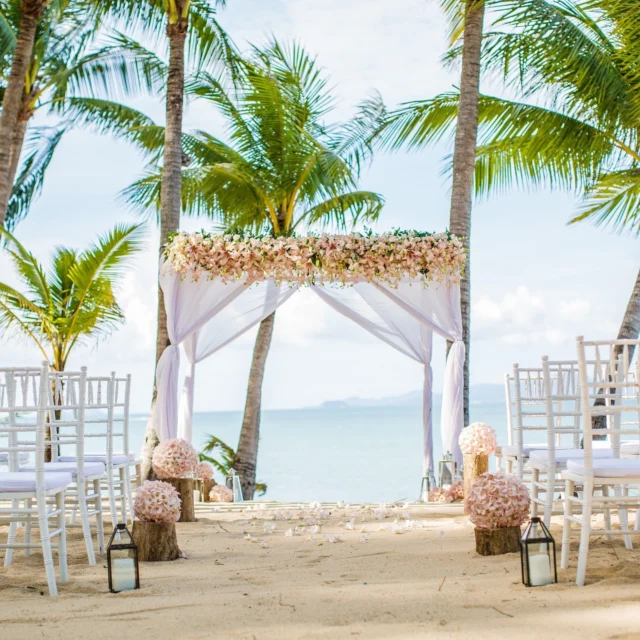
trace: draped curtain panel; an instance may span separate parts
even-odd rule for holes
[[[161,441],[179,436],[191,441],[194,393],[195,365],[234,340],[260,322],[288,300],[298,288],[297,284],[264,280],[250,285],[244,280],[223,283],[220,279],[203,277],[194,282],[190,277],[181,276],[170,270],[161,270],[160,278],[167,313],[170,344],[159,359],[156,375],[157,396],[152,418],[155,429]],[[461,463],[458,438],[463,426],[463,368],[465,353],[462,332],[459,285],[453,281],[425,283],[422,279],[412,280],[408,278],[392,286],[379,282],[357,282],[351,287],[316,284],[311,287],[330,306],[394,348],[423,365],[424,369],[423,427],[424,433],[424,471],[434,469],[432,419],[432,379],[431,358],[433,333],[453,343],[447,359],[444,382],[441,427],[443,451],[449,451]],[[183,384],[179,411],[178,400],[180,345],[184,348],[190,367]]]

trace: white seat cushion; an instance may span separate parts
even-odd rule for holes
[[[8,463],[9,459],[9,452],[0,452],[0,464],[4,464]],[[25,452],[19,452],[19,462],[22,463],[28,462],[29,458],[29,453]]]
[[[541,444],[527,444],[523,445],[523,451],[525,455],[529,455],[531,451],[538,450],[546,450],[548,446],[547,443]],[[518,447],[515,445],[507,445],[501,447],[501,452],[503,456],[518,456]]]
[[[621,455],[640,455],[640,443],[636,441],[632,441],[626,442],[621,443]]]
[[[107,459],[106,453],[87,453],[85,456],[85,466],[87,462],[99,462],[106,465]],[[115,465],[126,465],[130,458],[124,454],[112,454],[112,463]],[[58,459],[62,462],[75,462],[76,458],[73,456],[62,456]]]
[[[27,472],[21,471],[19,472],[0,473],[0,493],[5,492],[30,492],[36,490],[36,476],[35,472]],[[64,488],[73,483],[72,477],[70,473],[44,473],[44,485],[46,489],[51,489]]]
[[[77,475],[77,465],[75,461],[69,462],[59,461],[57,462],[48,462],[44,464],[44,469],[47,474],[50,473],[62,472]],[[100,476],[105,474],[105,468],[104,464],[97,462],[89,462],[85,461],[84,465],[83,474],[85,477],[92,476]],[[35,471],[35,467],[31,464],[21,468],[21,472],[31,472]]]
[[[582,459],[584,456],[584,449],[555,449],[555,460],[559,463],[565,463],[571,459]],[[595,448],[593,450],[593,457],[600,459],[613,458],[613,452],[609,449]],[[533,462],[546,462],[548,459],[548,451],[533,451],[530,455],[530,460]]]
[[[640,460],[636,459],[613,459],[594,459],[592,463],[594,477],[608,477],[613,478],[631,476],[640,476]],[[584,460],[573,460],[567,461],[567,470],[577,474],[584,475],[585,473]]]

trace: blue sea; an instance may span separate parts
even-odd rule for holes
[[[281,501],[303,501],[390,502],[403,499],[414,500],[418,498],[422,474],[422,409],[418,406],[389,406],[391,407],[321,408],[264,411],[262,415],[260,444],[258,456],[258,481],[267,483],[268,489],[265,499]],[[242,419],[242,412],[195,413],[193,429],[193,445],[200,450],[208,434],[214,434],[235,449],[237,445]],[[499,442],[506,442],[506,416],[504,403],[472,405],[470,419],[489,423],[496,429]],[[130,443],[133,451],[140,451],[148,416],[138,414],[131,419]],[[434,441],[436,461],[442,456],[439,433],[440,407],[434,407]]]

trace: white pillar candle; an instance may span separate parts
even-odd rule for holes
[[[135,574],[135,566],[133,558],[119,558],[112,561],[112,580],[113,590],[118,592],[135,589],[136,585]]]
[[[551,584],[552,580],[549,558],[546,554],[537,554],[529,556],[529,572],[530,582],[532,586],[541,586]]]

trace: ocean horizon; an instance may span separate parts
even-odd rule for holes
[[[416,500],[419,496],[422,473],[422,407],[416,406],[351,407],[320,407],[314,408],[268,410],[262,411],[257,471],[257,479],[269,486],[264,499],[286,502],[299,501],[393,502],[399,500]],[[243,416],[243,411],[194,412],[193,444],[200,452],[208,435],[215,435],[234,448],[237,444]],[[499,442],[506,442],[507,426],[504,402],[471,405],[471,420],[487,422],[496,430]],[[149,414],[133,414],[130,423],[130,446],[133,451],[140,451]],[[436,462],[443,456],[439,432],[440,406],[434,406],[434,450]],[[217,481],[221,480],[220,474],[216,472]]]

